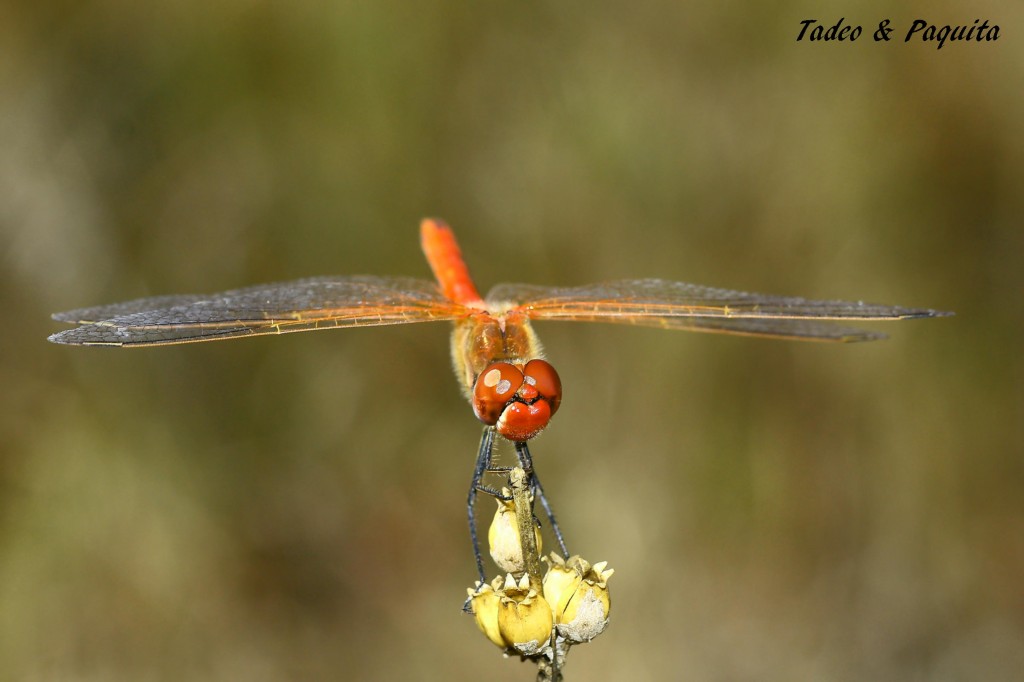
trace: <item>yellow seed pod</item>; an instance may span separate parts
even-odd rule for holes
[[[498,617],[500,598],[495,589],[501,587],[500,578],[497,578],[494,586],[477,581],[475,590],[471,588],[467,588],[475,621],[478,627],[491,642],[504,649],[506,645],[499,631],[498,624]]]
[[[500,569],[507,573],[520,573],[525,570],[525,566],[514,503],[510,500],[497,499],[497,508],[488,531],[488,540],[490,555]],[[541,540],[540,529],[534,526],[538,555],[541,550]],[[503,493],[511,494],[506,488]]]
[[[561,615],[582,580],[582,574],[575,568],[568,565],[560,555],[553,553],[550,555],[549,568],[543,579],[543,594],[552,609],[556,623],[560,622]]]
[[[500,593],[500,601],[498,613],[498,628],[505,643],[525,655],[535,655],[549,644],[553,627],[552,612],[546,600],[529,586],[529,575],[524,575],[519,583],[509,574]]]
[[[592,566],[580,557],[574,556],[564,563],[567,574],[569,569],[581,578],[569,596],[559,595],[559,608],[555,610],[554,617],[559,634],[572,642],[580,643],[589,641],[605,630],[610,613],[610,596],[607,585],[608,580],[615,570],[606,568],[608,562],[600,562]],[[554,561],[551,571],[561,568]]]

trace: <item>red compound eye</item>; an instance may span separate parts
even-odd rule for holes
[[[473,389],[473,406],[476,417],[486,424],[494,426],[500,435],[512,441],[523,442],[535,436],[545,427],[560,404],[561,396],[561,384],[557,373],[551,365],[543,360],[535,359],[522,366],[501,362],[491,364],[478,376]]]
[[[478,419],[487,425],[495,425],[524,382],[525,378],[522,371],[509,363],[499,362],[488,366],[478,377],[473,390],[473,408]]]
[[[550,414],[553,415],[557,410],[560,404],[562,392],[560,379],[553,366],[544,360],[535,359],[528,362],[524,367],[525,381],[534,387],[542,399],[550,405]]]

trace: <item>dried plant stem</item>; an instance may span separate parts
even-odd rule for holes
[[[547,658],[541,658],[538,662],[538,670],[536,678],[537,682],[563,682],[562,670],[569,647],[565,640],[555,636],[553,646],[553,654],[551,659]]]
[[[521,467],[514,467],[510,473],[510,484],[516,515],[520,540],[526,571],[529,576],[530,586],[540,594],[543,590],[539,550],[536,540],[533,503],[529,488],[529,477]],[[568,646],[553,633],[552,650],[551,658],[539,657],[537,661],[538,667],[537,678],[538,682],[561,682],[563,678],[561,672]]]
[[[528,476],[522,468],[516,466],[510,473],[510,485],[517,519],[519,535],[526,571],[530,578],[530,586],[540,593],[542,589],[541,564],[537,545],[532,501],[528,483]]]

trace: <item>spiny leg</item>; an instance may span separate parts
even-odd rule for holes
[[[518,459],[523,469],[528,472],[531,478],[532,487],[544,510],[550,522],[553,533],[564,557],[568,558],[569,554],[562,534],[552,509],[544,492],[540,480],[533,468],[532,457],[526,442],[515,442],[515,447]]]
[[[483,430],[472,480],[469,490],[467,502],[468,519],[474,555],[481,583],[487,583],[478,541],[475,514],[475,502],[477,493],[482,487],[482,479],[489,466],[494,443],[495,431],[493,427],[487,426]]]

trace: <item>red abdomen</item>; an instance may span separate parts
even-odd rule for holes
[[[421,223],[421,245],[433,272],[440,285],[445,296],[459,304],[470,304],[483,300],[472,281],[452,231],[443,221],[432,219],[424,219]]]

